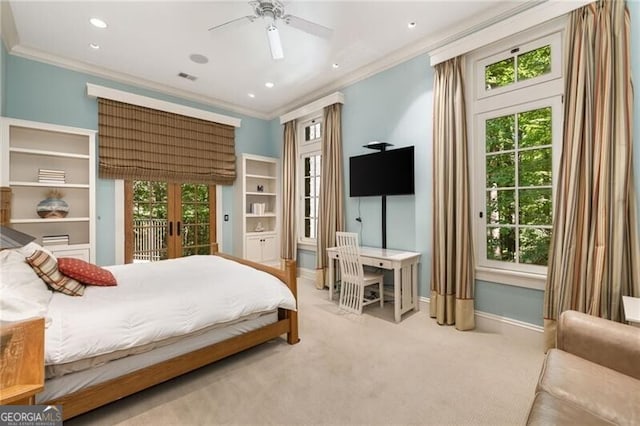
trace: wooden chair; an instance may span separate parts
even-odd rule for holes
[[[383,293],[383,274],[365,272],[360,257],[360,251],[357,233],[340,232],[336,232],[336,242],[338,250],[338,257],[340,265],[341,283],[340,289],[339,308],[346,311],[361,314],[363,307],[379,301],[381,308],[384,304]],[[365,295],[365,288],[373,285],[377,285],[378,289]]]

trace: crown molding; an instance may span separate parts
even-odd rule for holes
[[[244,115],[265,120],[271,119],[268,115],[261,112],[247,109],[213,98],[192,93],[188,91],[173,88],[152,81],[127,74],[113,71],[104,68],[54,55],[40,50],[20,45],[15,45],[10,49],[8,49],[10,54],[20,57],[46,63],[67,69],[80,72],[107,79],[123,84],[127,84],[183,99],[192,101]]]
[[[19,39],[12,12],[8,2],[0,0],[0,36],[4,42],[7,51],[10,51],[13,47],[19,43]]]

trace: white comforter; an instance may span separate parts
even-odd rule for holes
[[[45,365],[65,363],[150,343],[164,339],[193,332],[213,324],[230,322],[251,314],[271,311],[278,307],[289,309],[296,309],[296,301],[287,286],[273,276],[238,263],[215,256],[190,256],[183,258],[150,263],[140,263],[107,267],[114,275],[118,283],[115,287],[87,287],[84,296],[75,298],[56,292],[49,304],[48,315],[52,322],[45,332]]]

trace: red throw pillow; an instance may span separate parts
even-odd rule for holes
[[[77,258],[66,258],[58,258],[58,270],[65,275],[75,279],[86,285],[105,286],[113,286],[117,285],[115,278],[111,272],[98,266]]]

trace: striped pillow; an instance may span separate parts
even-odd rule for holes
[[[81,296],[84,294],[85,286],[77,281],[71,278],[64,276],[58,269],[57,261],[47,253],[41,250],[37,250],[31,255],[25,259],[42,280],[53,290],[72,296]]]

